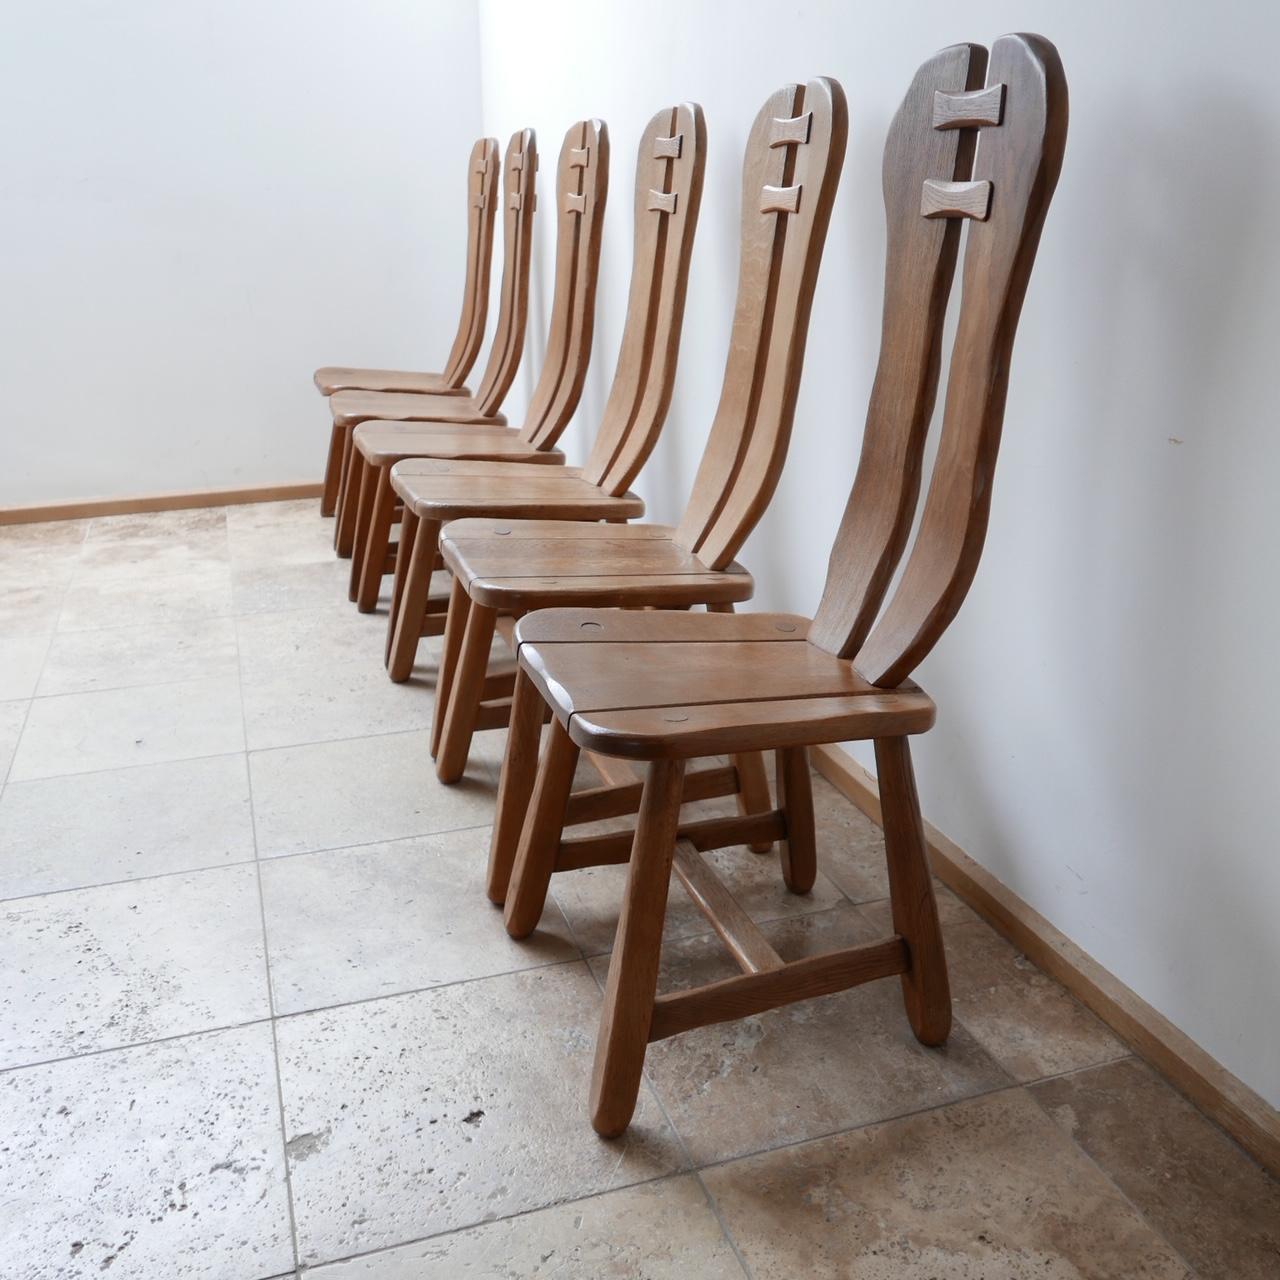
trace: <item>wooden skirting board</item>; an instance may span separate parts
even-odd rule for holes
[[[275,501],[318,498],[322,487],[319,482],[302,483],[223,490],[161,494],[121,498],[108,498],[0,509],[0,526],[114,515],[198,508]]]
[[[1140,1055],[1272,1172],[1280,1175],[1280,1113],[1098,963],[927,821],[926,836],[935,875],[1033,962],[1068,989]],[[881,819],[877,779],[839,746],[817,746],[811,752],[815,769],[878,825]]]

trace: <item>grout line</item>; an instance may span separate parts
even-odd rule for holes
[[[254,852],[255,879],[257,884],[260,926],[263,952],[264,978],[267,992],[281,1147],[293,1264],[296,1273],[300,1265],[299,1237],[288,1147],[287,1126],[280,1059],[275,996],[270,963],[270,943],[267,922],[262,874],[262,861],[258,852],[256,815],[247,739],[247,715],[244,704],[243,677],[238,624],[233,617],[232,623],[236,652],[236,680],[241,712],[242,732],[245,749],[242,754],[245,780],[248,793],[250,823]]]

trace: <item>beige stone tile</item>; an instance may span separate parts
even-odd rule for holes
[[[821,872],[811,893],[800,895],[789,892],[783,883],[778,852],[758,855],[741,845],[703,855],[746,911],[757,922],[828,910],[844,900],[839,892]],[[605,954],[612,946],[627,878],[627,866],[605,866],[558,874],[552,880],[552,894],[574,930],[575,936],[587,955]],[[708,933],[710,925],[673,877],[663,936],[670,940]]]
[[[507,1280],[517,1277],[536,1280],[741,1280],[744,1274],[695,1178],[681,1175],[490,1223],[313,1270],[316,1280]]]
[[[0,637],[0,701],[28,699],[34,695],[49,644],[47,636],[21,637]]]
[[[757,1016],[699,1029],[650,1046],[645,1068],[697,1166],[935,1106],[1006,1085],[1009,1078],[962,1026],[955,1026],[945,1047],[928,1049],[915,1040],[903,1010],[900,982],[889,979]],[[878,936],[848,903],[829,911],[772,922],[762,930],[785,961],[871,941]],[[736,975],[739,971],[716,936],[704,936],[664,946],[659,991],[678,990]],[[607,971],[606,958],[591,961],[602,982]]]
[[[1032,1086],[1031,1092],[1045,1110],[1108,1175],[1154,1227],[1160,1231],[1205,1280],[1273,1280],[1280,1272],[1280,1184],[1145,1064],[1133,1058]]]
[[[9,771],[30,705],[28,701],[21,701],[0,702],[0,779],[4,778]]]
[[[448,788],[437,781],[430,758],[428,733],[417,731],[253,752],[249,756],[258,847],[262,858],[489,825],[497,786],[489,776],[469,777]]]
[[[168,563],[164,571],[145,560],[138,566],[128,564],[77,576],[67,588],[58,620],[58,630],[63,632],[122,626],[200,625],[211,619],[230,616],[232,609],[231,574],[229,563],[199,561],[181,568]]]
[[[224,1280],[277,1275],[293,1266],[280,1122],[270,1026],[260,1024],[0,1074],[0,1149],[5,1152],[4,1202],[0,1209],[5,1273],[16,1277],[118,1277]]]
[[[300,566],[320,562],[339,564],[333,547],[334,521],[318,517],[318,502],[292,502],[247,504],[226,509],[228,544],[233,563],[245,566],[252,565]]]
[[[13,763],[9,780],[13,781],[230,753],[245,748],[238,681],[233,675],[165,684],[35,699]]]
[[[955,1016],[996,1061],[1017,1080],[1028,1081],[1127,1056],[1129,1050],[1097,1017],[981,920],[966,911],[956,919],[944,898],[939,898]],[[880,933],[891,929],[888,902],[859,908]]]
[[[227,509],[220,506],[179,510],[135,513],[96,517],[91,520],[84,539],[85,550],[107,545],[131,545],[145,546],[159,553],[175,542],[195,544],[206,540],[212,545],[220,539],[225,542],[227,523]]]
[[[199,623],[110,627],[97,630],[60,633],[53,637],[39,682],[38,694],[47,696],[179,681],[221,675],[235,675],[239,667],[234,623],[228,618],[211,618]]]
[[[267,861],[261,866],[276,1012],[289,1013],[575,959],[580,955],[558,910],[550,907],[532,938],[521,944],[508,938],[500,910],[490,905],[483,891],[489,840],[488,827],[448,834]]]
[[[0,561],[41,552],[68,551],[73,555],[78,554],[90,522],[87,518],[71,520],[5,525],[0,527]]]
[[[238,754],[8,784],[0,796],[0,898],[10,898],[254,859],[254,846],[246,761]]]
[[[252,750],[424,728],[430,726],[434,702],[432,686],[415,678],[401,685],[390,682],[383,660],[385,621],[362,615],[346,604],[321,610],[299,610],[238,619],[247,740]]]
[[[585,966],[576,962],[286,1018],[278,1023],[279,1057],[300,1255],[305,1264],[336,1259],[658,1177],[683,1167],[679,1144],[646,1090],[626,1139],[603,1143],[588,1126],[587,1101],[599,993]]]
[[[355,610],[348,600],[349,562],[334,559],[331,552],[328,560],[293,563],[279,563],[268,561],[233,562],[232,575],[233,606],[236,616],[254,615],[299,609],[323,609],[335,616],[339,610]],[[386,623],[385,612],[378,616],[384,628]]]
[[[0,637],[17,638],[50,635],[56,628],[70,576],[70,570],[60,574],[34,573],[28,568],[0,573]]]
[[[702,1176],[755,1280],[1073,1280],[1192,1280],[1190,1271],[1096,1168],[1053,1128],[1020,1089],[734,1162],[705,1172]]]
[[[0,988],[0,1069],[257,1020],[270,1015],[256,871],[250,864],[185,875],[158,878],[14,900],[0,907],[0,970],[18,978]]]

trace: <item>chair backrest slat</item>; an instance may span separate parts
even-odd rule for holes
[[[667,415],[675,377],[693,241],[699,213],[705,166],[705,124],[701,107],[691,102],[657,112],[641,136],[636,169],[634,254],[626,318],[617,365],[599,432],[581,474],[613,496],[625,493],[651,453]]]
[[[847,110],[842,89],[834,80],[821,78],[780,90],[765,103],[750,132],[744,164],[740,267],[737,296],[722,394],[689,503],[677,532],[677,539],[713,569],[729,563],[771,500],[789,443],[816,277],[847,142]]]
[[[600,249],[608,187],[609,141],[605,123],[595,119],[576,122],[566,134],[557,167],[556,198],[557,226],[554,287],[545,358],[520,434],[524,441],[542,450],[553,447],[574,413],[581,395],[592,346]]]
[[[826,587],[809,634],[810,641],[841,657],[852,657],[867,637],[907,542],[918,502],[924,447],[936,400],[944,322],[962,228],[959,220],[921,217],[922,183],[937,177],[963,182],[970,175],[976,135],[972,129],[935,128],[936,104],[979,89],[984,83],[988,51],[979,45],[961,44],[940,51],[919,69],[889,129],[884,152],[883,187],[886,218],[886,262],[880,354],[864,427],[859,468],[832,550]]]
[[[477,357],[483,338],[488,306],[494,220],[498,190],[498,144],[495,138],[480,138],[474,145],[469,156],[466,266],[463,299],[458,328],[442,377],[447,385],[457,388],[463,385]]]
[[[857,671],[874,684],[891,688],[906,679],[937,641],[959,609],[974,576],[985,538],[993,477],[1007,393],[1010,359],[1019,316],[1047,210],[1060,172],[1068,121],[1067,85],[1056,49],[1040,36],[1010,34],[993,45],[987,84],[1004,86],[1000,123],[981,126],[972,179],[992,184],[985,219],[970,221],[964,253],[961,306],[949,370],[942,434],[918,533],[896,592],[854,660]]]
[[[503,268],[500,289],[498,318],[487,364],[474,396],[479,413],[487,416],[498,412],[516,374],[522,356],[528,308],[529,275],[532,246],[532,224],[536,203],[537,146],[534,130],[526,129],[512,135],[504,157],[502,202],[503,220]]]

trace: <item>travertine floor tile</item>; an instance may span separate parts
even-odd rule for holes
[[[603,1143],[590,1128],[585,1110],[599,994],[583,964],[568,964],[283,1019],[278,1025],[280,1064],[300,1254],[304,1263],[339,1258],[661,1176],[682,1167],[680,1147],[646,1091],[630,1132],[617,1143]]]
[[[419,731],[255,752],[249,756],[259,854],[265,857],[377,842],[489,824],[497,788],[490,777],[468,778],[451,787],[440,786],[431,767],[427,732]]]
[[[310,610],[323,608],[329,614],[343,608],[355,609],[347,600],[349,565],[346,561],[335,560],[330,547],[327,559],[294,563],[279,563],[274,561],[251,559],[245,562],[233,558],[232,578],[233,610],[236,615],[258,615],[298,609]],[[379,615],[385,627],[385,615]]]
[[[28,701],[0,702],[0,780],[8,773],[30,705]]]
[[[823,778],[814,775],[813,788],[818,856],[820,869],[855,903],[886,898],[889,891],[882,831]]]
[[[191,874],[79,890],[11,901],[0,907],[0,970],[10,978],[0,989],[0,1069],[266,1018],[270,1013],[255,866],[245,865]]]
[[[14,759],[10,777],[14,781],[230,753],[244,749],[243,723],[238,680],[231,675],[165,684],[35,699]]]
[[[448,834],[268,861],[262,867],[273,988],[277,1012],[288,1013],[578,958],[579,953],[559,912],[551,906],[533,937],[520,944],[509,939],[500,910],[490,905],[483,893],[490,829],[480,828]]]
[[[0,1239],[5,1240],[5,1266],[21,1277],[182,1277],[186,1280],[244,1280],[290,1271],[293,1263],[270,1026],[257,1025],[0,1074],[0,1151],[5,1152],[5,1187],[0,1202]]]
[[[323,610],[301,610],[243,618],[238,621],[247,738],[251,750],[427,728],[432,720],[432,687],[416,680],[394,685],[388,678],[383,660],[385,621],[358,614],[354,609],[337,612],[333,605]]]
[[[0,899],[250,860],[255,857],[246,760],[240,754],[9,784],[0,796]]]
[[[54,631],[66,592],[71,569],[61,576],[42,575],[25,568],[19,571],[11,570],[0,573],[0,637],[25,638],[48,635]]]
[[[677,1176],[440,1236],[373,1255],[320,1267],[311,1273],[319,1280],[557,1280],[741,1280],[744,1274],[697,1182],[689,1176]]]
[[[98,630],[61,633],[53,637],[37,688],[41,697],[237,674],[238,664],[235,628],[231,619],[211,618],[197,625],[181,624],[109,627]]]
[[[1033,1086],[1031,1092],[1048,1114],[1089,1154],[1154,1226],[1164,1234],[1205,1280],[1273,1280],[1280,1272],[1280,1184],[1140,1060],[1130,1059]]]
[[[119,626],[202,625],[211,619],[230,616],[232,610],[231,571],[228,562],[199,560],[184,566],[172,562],[165,571],[141,568],[127,563],[78,575],[66,589],[57,626],[60,633]]]
[[[48,637],[41,635],[36,636],[0,637],[0,701],[29,699],[34,694],[49,645]]]
[[[0,526],[0,564],[10,559],[14,563],[21,563],[20,558],[34,554],[45,554],[62,551],[78,554],[90,522],[87,518],[72,520],[41,522]]]
[[[719,1160],[923,1109],[1003,1086],[1009,1078],[960,1025],[943,1048],[925,1048],[916,1041],[903,1011],[900,983],[893,978],[753,1017],[704,1028],[650,1045],[645,1068],[696,1164]],[[762,929],[784,961],[873,940],[878,936],[851,906],[845,905],[829,911],[772,922]],[[704,935],[665,946],[658,990],[676,990],[732,976],[739,972],[717,937]],[[600,957],[591,962],[603,982],[608,960]]]
[[[1127,1056],[1129,1049],[1056,981],[1043,973],[983,921],[969,914],[957,920],[949,919],[939,902],[955,1015],[982,1046],[1015,1080],[1030,1081]],[[862,906],[863,915],[882,933],[892,929],[888,902]]]
[[[739,1161],[704,1172],[703,1179],[719,1207],[727,1228],[757,1280],[1105,1280],[1192,1280],[1190,1271],[1104,1176],[1048,1123],[1029,1098],[1015,1090]]]

